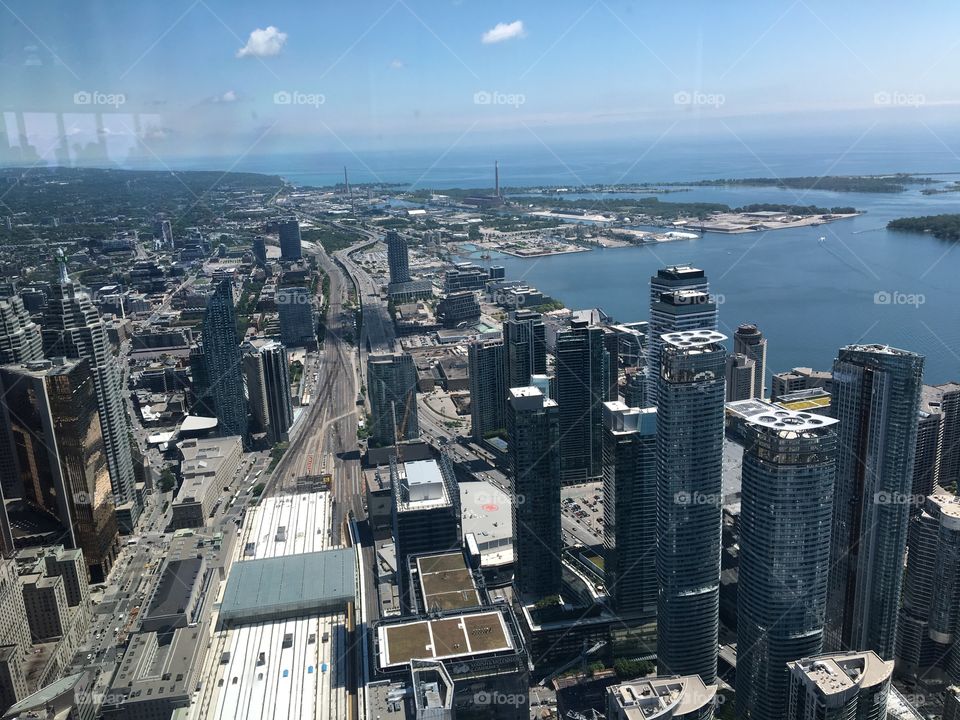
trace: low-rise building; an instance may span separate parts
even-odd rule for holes
[[[222,497],[224,487],[229,486],[239,466],[242,450],[242,436],[229,436],[224,438],[184,440],[179,446],[182,455],[181,470],[182,483],[172,504],[172,527],[176,529],[203,527],[213,512],[218,498]]]

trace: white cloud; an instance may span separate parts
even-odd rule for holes
[[[406,66],[403,60],[397,59],[393,59],[390,63],[390,68],[395,70],[402,69]]]
[[[229,90],[216,98],[216,102],[230,103],[234,102],[239,99],[237,93],[233,90]]]
[[[521,38],[525,36],[523,21],[517,20],[510,23],[499,23],[482,35],[482,43],[489,44],[497,43],[516,38]]]
[[[275,26],[270,25],[265,29],[256,29],[252,31],[245,46],[237,51],[236,57],[240,58],[247,57],[266,57],[278,55],[287,40],[287,34],[278,30]]]

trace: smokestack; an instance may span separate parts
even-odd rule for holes
[[[495,160],[495,196],[499,198],[501,197],[500,191],[499,180],[499,169],[498,162],[499,161]]]

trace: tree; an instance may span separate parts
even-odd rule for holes
[[[175,476],[169,467],[164,467],[161,472],[158,484],[159,488],[162,493],[170,492],[175,487]]]

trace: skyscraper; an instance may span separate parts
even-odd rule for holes
[[[504,345],[500,340],[475,341],[468,346],[468,366],[469,374],[472,435],[477,442],[481,442],[488,433],[505,429],[505,417],[507,390],[504,380]]]
[[[128,507],[131,519],[134,523],[139,513],[135,492],[135,481],[131,449],[131,430],[124,403],[121,371],[109,345],[105,325],[86,292],[76,286],[67,274],[65,260],[61,254],[60,259],[60,281],[53,284],[44,316],[42,333],[44,352],[47,357],[83,358],[88,362],[93,378],[110,479],[116,505]],[[121,527],[121,531],[131,531],[131,527]]]
[[[740,524],[740,558],[737,601],[737,626],[738,640],[736,694],[738,715],[753,720],[780,720],[787,702],[789,683],[786,663],[822,652],[830,545],[830,527],[836,466],[836,420],[807,413],[780,410],[751,417],[745,425]]]
[[[839,452],[834,497],[833,528],[825,647],[829,650],[871,650],[886,659],[893,658],[913,475],[923,356],[882,345],[852,345],[841,349],[833,367],[833,414],[838,420]]]
[[[43,358],[43,343],[40,329],[32,320],[19,295],[11,295],[0,299],[0,364],[22,363]]]
[[[657,611],[656,544],[657,473],[656,464],[656,408],[630,408],[622,402],[614,401],[603,404],[603,498],[604,572],[607,590],[614,600],[615,609],[619,617],[655,624]]]
[[[416,439],[420,434],[416,399],[417,383],[417,371],[412,357],[407,353],[368,355],[367,368],[367,380],[372,416],[371,443],[376,446],[389,446],[399,441]]]
[[[871,651],[825,654],[787,663],[790,684],[785,720],[885,720],[887,716],[887,700],[893,667],[893,661],[884,661]],[[778,717],[785,717],[782,709]]]
[[[257,264],[264,267],[267,263],[267,257],[266,242],[264,236],[256,236],[253,241],[252,246],[252,253]]]
[[[510,312],[503,325],[505,376],[506,388],[529,386],[531,375],[546,375],[546,351],[545,328],[541,314],[533,311],[518,310]]]
[[[555,348],[555,370],[560,422],[561,477],[564,484],[582,483],[602,476],[602,403],[611,399],[609,376],[609,355],[605,345],[606,337],[601,327],[578,322],[558,333]]]
[[[942,491],[927,497],[921,512],[910,520],[907,562],[897,635],[896,662],[898,674],[915,682],[923,680],[942,682],[949,667],[949,660],[959,652],[955,648],[960,630],[957,611],[960,606],[960,498]],[[960,677],[952,677],[953,682],[960,682]]]
[[[411,278],[409,271],[409,253],[407,239],[395,231],[388,231],[385,240],[387,249],[390,284],[410,282]]]
[[[237,331],[231,280],[225,279],[218,283],[213,294],[208,299],[202,329],[203,350],[209,381],[209,392],[218,421],[218,433],[222,436],[240,435],[247,443],[248,435],[247,402],[244,393],[241,359]]]
[[[312,349],[317,347],[317,318],[313,298],[308,288],[303,286],[282,286],[277,288],[276,299],[281,336],[284,345],[290,348],[303,347]]]
[[[666,334],[662,338],[663,351],[659,381],[661,388],[657,417],[657,573],[659,589],[658,612],[658,673],[663,674],[699,674],[706,684],[714,682],[717,667],[722,501],[722,470],[724,423],[724,336],[710,328]]]
[[[286,349],[281,343],[271,340],[255,340],[243,344],[243,363],[249,401],[251,416],[256,419],[259,426],[258,431],[266,433],[271,444],[287,440],[287,433],[293,421],[289,368]]]
[[[24,365],[0,366],[0,388],[3,394],[3,441],[10,443],[15,460],[17,495],[58,519],[66,534],[65,544],[81,549],[94,581],[99,582],[110,570],[117,552],[117,523],[92,375],[87,361],[59,359],[54,362],[43,360]]]
[[[726,402],[745,400],[756,396],[754,391],[755,373],[755,362],[745,355],[737,353],[727,357],[725,373],[726,381]]]
[[[767,342],[762,333],[755,324],[741,324],[734,333],[733,344],[733,354],[741,354],[753,360],[754,377],[752,397],[765,397],[765,381]]]
[[[663,342],[662,337],[666,334],[687,330],[708,329],[715,330],[717,326],[717,307],[710,295],[700,290],[679,290],[662,293],[657,300],[650,305],[650,337],[648,345],[648,375],[659,373]],[[656,405],[659,382],[648,382],[647,387],[649,405]]]
[[[558,594],[561,586],[561,538],[559,420],[557,403],[544,397],[536,387],[510,388],[507,412],[508,440],[510,464],[515,564],[515,584],[518,591],[525,599],[534,601]]]
[[[191,380],[191,401],[190,410],[192,414],[208,417],[216,417],[216,412],[210,389],[210,380],[206,356],[204,352],[202,343],[197,343],[190,347],[189,361]]]
[[[298,220],[295,218],[286,218],[278,222],[278,230],[281,253],[281,260],[288,261],[298,260],[302,258],[301,233]]]

